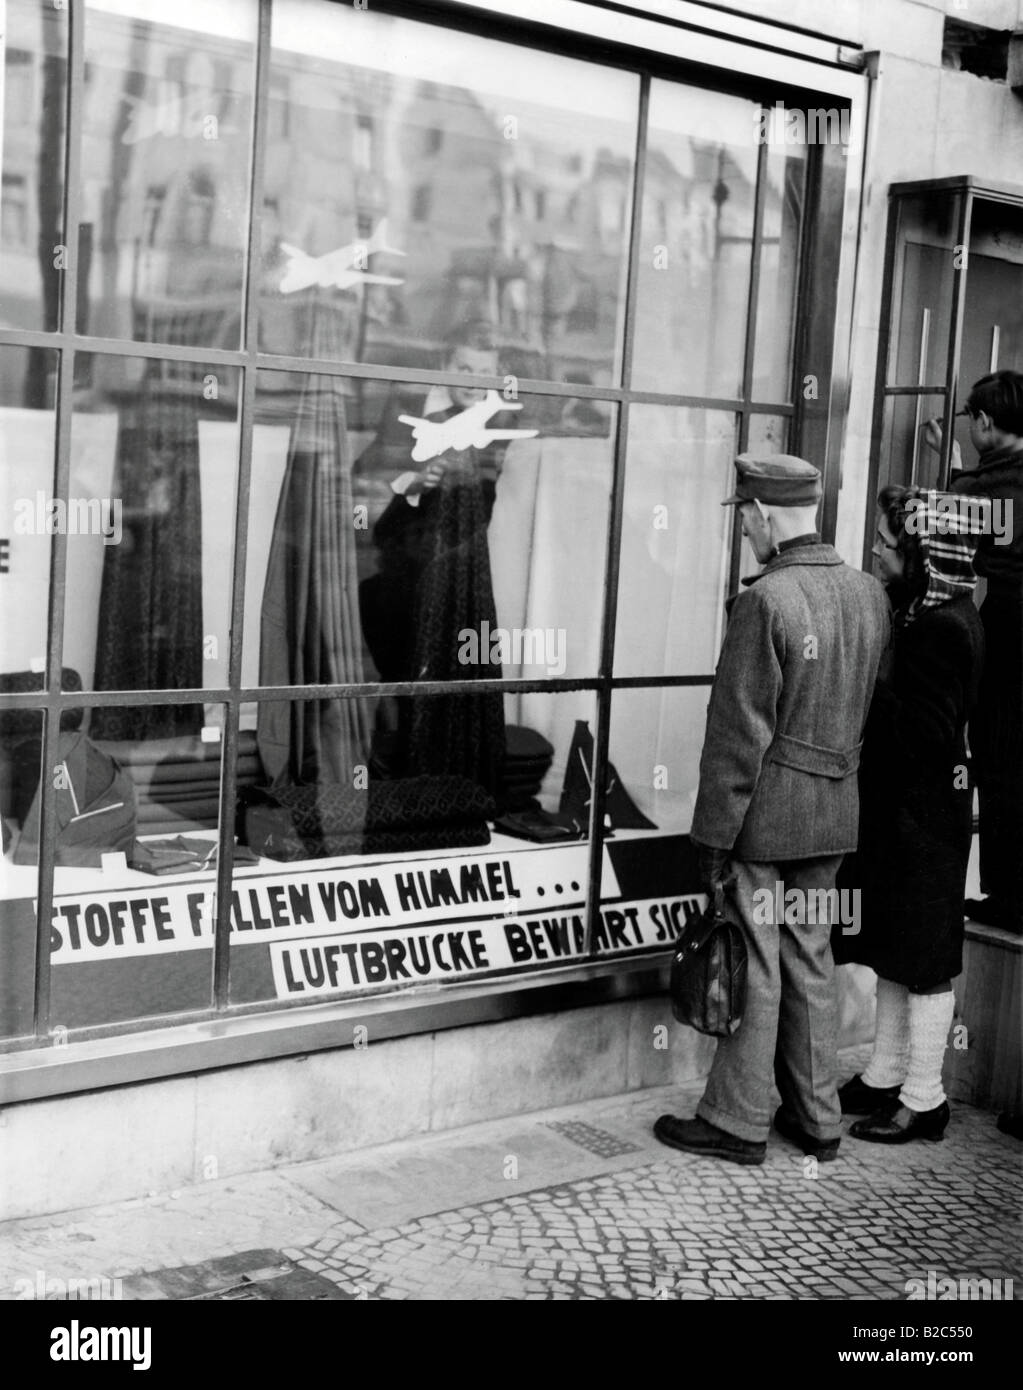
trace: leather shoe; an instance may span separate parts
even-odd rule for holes
[[[832,1161],[838,1157],[840,1138],[824,1141],[811,1136],[793,1121],[785,1116],[783,1109],[779,1108],[774,1117],[774,1128],[783,1137],[802,1150],[804,1154],[811,1156],[823,1162]]]
[[[1014,913],[1004,902],[992,896],[981,899],[967,898],[964,903],[964,916],[969,920],[985,925],[995,927],[1016,935],[1023,934],[1023,915],[1018,911]]]
[[[858,1121],[852,1125],[849,1132],[852,1137],[871,1142],[891,1144],[901,1144],[917,1139],[941,1141],[950,1118],[950,1110],[946,1101],[937,1107],[925,1112],[914,1111],[901,1104],[889,1105],[868,1118]]]
[[[863,1115],[867,1116],[875,1114],[886,1102],[897,1098],[901,1090],[901,1086],[878,1088],[867,1085],[858,1074],[838,1089],[838,1093],[842,1114]]]
[[[654,1125],[654,1134],[663,1144],[700,1156],[717,1158],[747,1166],[761,1165],[765,1160],[767,1147],[766,1142],[747,1141],[720,1129],[697,1117],[686,1120],[667,1114],[661,1116]]]

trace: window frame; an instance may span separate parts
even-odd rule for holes
[[[619,383],[609,387],[520,379],[520,393],[600,400],[617,407],[598,672],[590,679],[473,681],[472,693],[594,691],[596,786],[590,821],[585,956],[572,970],[539,969],[501,980],[445,987],[456,1017],[458,998],[497,995],[505,998],[563,978],[594,983],[649,973],[652,958],[599,960],[591,949],[599,905],[610,720],[615,692],[635,688],[710,687],[714,674],[615,677],[613,668],[630,405],[645,404],[725,410],[738,417],[738,449],[746,448],[752,416],[765,414],[790,418],[790,449],[817,460],[825,476],[823,530],[834,535],[839,481],[838,456],[846,405],[856,221],[862,176],[867,78],[850,68],[856,55],[827,57],[825,40],[803,43],[814,55],[807,59],[744,34],[720,35],[725,13],[715,10],[716,33],[651,17],[617,16],[614,49],[601,36],[611,8],[560,0],[540,16],[523,14],[519,4],[465,5],[462,0],[445,0],[429,7],[375,0],[376,7],[414,19],[628,70],[640,79]],[[851,109],[853,137],[845,155],[829,146],[810,146],[796,304],[790,400],[752,400],[757,298],[768,144],[759,146],[754,232],[741,397],[726,399],[630,389],[649,101],[654,78],[798,105],[824,97]],[[88,1043],[141,1034],[159,1036],[168,1026],[221,1026],[258,1012],[272,1029],[272,1016],[299,1009],[313,1021],[336,1008],[378,1014],[397,1000],[344,998],[334,1006],[271,1001],[239,1006],[230,1002],[230,912],[240,708],[259,701],[465,693],[464,682],[368,683],[357,686],[244,687],[240,679],[256,374],[265,369],[424,385],[458,385],[451,373],[267,354],[258,351],[258,273],[270,100],[279,99],[270,82],[271,0],[258,0],[242,344],[238,350],[128,341],[76,333],[78,259],[71,255],[63,272],[58,331],[0,330],[0,346],[46,347],[59,356],[56,403],[54,497],[67,497],[70,482],[72,409],[76,355],[103,354],[229,366],[241,372],[239,412],[240,451],[234,529],[228,686],[195,690],[63,693],[60,689],[66,598],[66,535],[51,537],[46,678],[42,693],[2,697],[3,707],[44,709],[44,766],[50,765],[63,710],[127,704],[214,703],[224,706],[216,921],[210,1006],[184,1017],[167,1014],[74,1031],[74,1040]],[[0,1055],[51,1047],[49,929],[54,897],[55,794],[51,779],[43,779],[38,877],[34,1034],[0,1040]],[[84,102],[84,0],[70,0],[65,140],[64,245],[77,248],[82,206],[82,113]],[[818,364],[819,397],[809,404],[796,388],[808,363]],[[801,44],[795,30],[737,19],[737,29],[762,31]],[[732,525],[730,587],[738,580],[740,532]],[[581,11],[593,12],[594,27],[579,33],[566,22]],[[502,389],[503,378],[480,378],[474,384]]]

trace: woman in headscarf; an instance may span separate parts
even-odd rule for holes
[[[881,491],[874,555],[894,611],[894,638],[889,667],[877,685],[865,733],[860,775],[861,811],[859,851],[844,864],[839,882],[860,891],[857,933],[834,932],[835,960],[863,962],[877,972],[877,1020],[873,1054],[865,1071],[839,1089],[843,1112],[868,1116],[851,1126],[851,1136],[882,1144],[942,1138],[950,1116],[942,1082],[942,1063],[954,1010],[952,979],[961,972],[964,932],[963,905],[972,831],[972,789],[968,786],[964,730],[977,696],[983,661],[983,629],[971,596],[977,581],[971,560],[984,526],[983,508],[968,500],[892,486]]]

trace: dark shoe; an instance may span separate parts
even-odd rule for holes
[[[998,1118],[997,1123],[998,1130],[1019,1140],[1023,1140],[1023,1113],[1013,1114],[1007,1111],[1002,1113]]]
[[[766,1156],[766,1142],[745,1141],[697,1117],[687,1121],[670,1115],[662,1115],[654,1124],[654,1134],[662,1143],[689,1153],[750,1166],[763,1164]]]
[[[897,1098],[902,1086],[882,1088],[872,1087],[863,1082],[862,1077],[857,1075],[838,1089],[838,1096],[843,1114],[862,1115],[874,1115],[888,1100]]]
[[[891,1144],[901,1144],[917,1139],[941,1141],[951,1113],[946,1101],[937,1107],[925,1112],[916,1112],[901,1104],[885,1107],[867,1119],[860,1120],[852,1125],[849,1132],[852,1137],[871,1142]]]
[[[964,904],[964,917],[981,924],[998,927],[1002,926],[1007,917],[1005,908],[1001,901],[992,895],[982,899],[966,898]]]
[[[804,1154],[811,1156],[823,1162],[831,1161],[837,1158],[841,1138],[824,1141],[815,1138],[804,1131],[793,1121],[788,1119],[780,1107],[774,1118],[774,1127],[778,1133],[802,1150]]]

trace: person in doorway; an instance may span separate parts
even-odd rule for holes
[[[981,612],[987,651],[977,707],[969,727],[970,747],[976,770],[980,819],[980,874],[983,899],[966,899],[966,915],[975,921],[1023,935],[1023,373],[1003,369],[979,379],[970,392],[963,412],[969,419],[970,441],[980,456],[976,468],[962,471],[958,447],[953,448],[951,489],[961,495],[990,499],[1000,510],[999,522],[981,539],[974,561],[977,573],[988,582]],[[941,429],[935,420],[927,423],[927,442],[940,449]]]
[[[961,972],[964,935],[963,906],[972,831],[972,794],[966,774],[965,728],[980,685],[984,648],[983,628],[972,598],[977,579],[972,564],[983,522],[963,508],[951,511],[937,494],[892,485],[881,492],[874,552],[878,572],[895,610],[895,635],[892,668],[878,681],[867,724],[860,776],[861,812],[859,849],[843,867],[841,875],[859,895],[858,934],[833,936],[836,959],[868,964],[878,975],[874,1052],[865,1071],[839,1089],[843,1112],[868,1116],[851,1127],[853,1137],[882,1144],[942,1138],[950,1113],[942,1084],[942,1062],[955,1006],[951,980]]]
[[[889,608],[879,581],[848,567],[815,529],[822,477],[813,465],[791,456],[746,454],[737,458],[738,487],[724,505],[738,505],[742,526],[763,569],[732,602],[729,624],[712,690],[691,836],[698,849],[702,882],[709,895],[723,886],[746,935],[749,956],[746,1010],[737,1034],[719,1041],[706,1089],[693,1120],[664,1115],[654,1128],[663,1143],[690,1153],[751,1165],[763,1163],[771,1120],[770,1095],[776,1078],[783,1102],[773,1121],[781,1135],[821,1161],[837,1157],[841,1128],[836,1071],[837,1020],[829,926],[816,915],[821,893],[830,894],[842,856],[856,847],[858,818],[857,765],[870,697],[890,630]],[[814,911],[789,912],[792,902],[814,903]],[[773,904],[787,904],[779,921]]]

